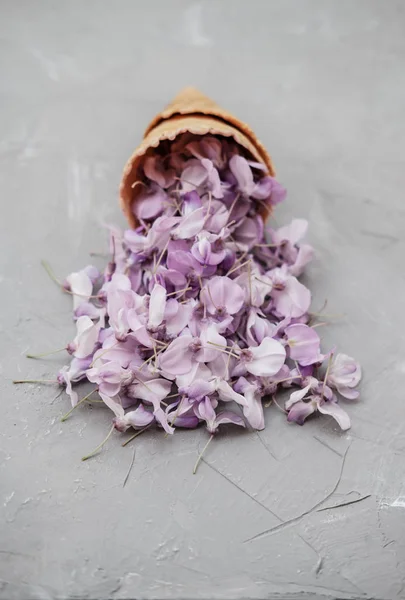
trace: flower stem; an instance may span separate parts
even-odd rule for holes
[[[252,285],[251,266],[251,262],[249,259],[247,267],[248,271],[248,275],[249,293],[249,304],[252,305]]]
[[[325,390],[327,379],[329,373],[333,358],[333,351],[330,355],[323,383],[322,392],[322,398],[324,398]]]
[[[183,289],[172,292],[166,295],[168,296],[165,297],[169,297],[173,296],[177,294],[183,294],[190,290],[192,290],[192,286],[191,288],[190,286]]]
[[[81,458],[82,462],[87,460],[93,456],[101,449],[111,436],[115,428],[115,425],[112,425],[112,426],[104,440],[91,452],[87,455],[86,455]]]
[[[13,380],[13,384],[35,383],[51,384],[55,384],[60,383],[56,380],[36,379],[23,379],[21,380]]]
[[[58,286],[62,287],[62,284],[57,278],[50,266],[48,262],[44,260],[41,260],[41,264],[53,282],[54,281]]]
[[[197,469],[200,462],[208,446],[212,440],[214,436],[212,433],[208,441],[204,447],[202,451],[199,455],[193,469],[193,474],[196,474]]]
[[[112,349],[118,345],[119,341],[116,341],[113,345],[108,348],[107,348],[98,356],[94,359],[93,360],[89,366],[89,369],[93,367],[96,362],[104,355]]]
[[[61,417],[60,421],[63,422],[67,420],[67,419],[70,415],[75,409],[89,398],[92,394],[98,390],[98,388],[95,388],[88,394],[83,398],[64,415]]]
[[[155,275],[160,264],[167,249],[170,239],[169,237],[160,255],[153,272],[153,275]]]
[[[231,268],[226,274],[226,276],[228,276],[240,268],[241,268],[250,263],[250,259],[246,261],[242,263],[241,263],[238,265]]]
[[[134,434],[134,435],[123,443],[122,442],[122,447],[124,447],[130,443],[131,441],[137,437],[142,433],[148,429],[154,423],[152,422],[142,429]]]
[[[285,414],[289,413],[288,412],[288,411],[281,407],[277,401],[275,396],[276,395],[272,396],[272,400],[279,410]]]
[[[240,196],[240,193],[237,193],[234,199],[228,212],[228,220]],[[226,225],[228,228],[230,225],[229,221]]]
[[[56,354],[61,352],[66,351],[66,347],[65,347],[52,351],[48,352],[39,354],[26,354],[26,357],[32,359],[36,359],[45,357]]]

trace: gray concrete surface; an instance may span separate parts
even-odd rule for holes
[[[62,1],[0,1],[0,104],[1,280],[0,597],[4,600],[75,598],[103,599],[376,598],[405,598],[405,339],[404,335],[405,175],[405,3],[393,1],[148,1]],[[333,343],[362,362],[365,374],[360,401],[348,407],[354,426],[344,435],[327,419],[314,419],[301,428],[286,423],[278,410],[266,410],[267,429],[259,435],[230,432],[212,443],[196,476],[191,473],[195,458],[206,438],[205,432],[179,432],[172,438],[147,432],[137,440],[135,465],[125,489],[122,484],[132,457],[132,447],[122,448],[118,434],[99,457],[82,464],[80,457],[96,445],[108,429],[110,414],[98,407],[82,409],[63,425],[58,420],[69,404],[52,386],[12,387],[13,377],[52,377],[64,361],[60,355],[43,362],[26,360],[24,353],[62,347],[71,337],[70,298],[61,294],[41,269],[40,258],[48,258],[60,277],[88,262],[88,252],[106,249],[104,222],[124,223],[117,204],[117,187],[124,162],[138,142],[146,123],[183,85],[194,84],[253,125],[273,155],[280,179],[289,189],[288,202],[277,210],[276,219],[281,225],[292,215],[309,218],[317,259],[307,277],[317,309],[327,297],[330,312],[346,315],[322,330],[325,347]],[[340,484],[324,507],[371,495],[361,502],[319,512],[311,509],[335,487],[348,448]],[[250,543],[244,540],[278,525],[275,530]]]

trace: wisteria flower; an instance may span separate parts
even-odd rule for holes
[[[259,346],[251,347],[241,350],[239,358],[248,372],[256,376],[266,377],[275,375],[281,368],[284,363],[286,357],[286,353],[282,344],[278,341],[269,337],[265,337],[262,341]]]
[[[300,425],[303,425],[306,418],[317,411],[323,414],[328,415],[335,419],[342,430],[347,430],[351,427],[350,419],[346,412],[341,408],[331,390],[323,386],[320,391],[319,384],[315,379],[315,383],[312,382],[302,389],[291,394],[289,399],[285,405],[288,412],[287,420],[295,422]],[[310,390],[315,386],[316,393],[310,393]]]
[[[207,308],[208,312],[213,315],[220,317],[237,313],[242,307],[244,300],[244,293],[242,289],[236,282],[225,276],[215,276],[205,286],[202,291],[202,299]]]
[[[271,294],[277,313],[283,317],[300,317],[307,313],[310,305],[311,299],[310,291],[293,276],[288,273],[287,267],[282,268],[277,268],[267,273],[273,284]]]
[[[287,344],[289,348],[289,352],[290,358],[296,361],[302,366],[306,366],[323,361],[323,357],[320,353],[320,340],[319,336],[315,330],[307,325],[298,323],[289,326],[285,328],[285,335],[287,339]]]
[[[301,425],[313,413],[329,414],[344,431],[350,427],[349,417],[338,402],[338,394],[348,399],[357,398],[361,372],[358,362],[344,354],[322,353],[318,330],[309,326],[311,293],[298,279],[314,255],[313,247],[302,242],[309,224],[302,218],[276,229],[266,227],[261,215],[284,198],[286,191],[267,171],[266,167],[230,138],[184,133],[173,141],[165,140],[143,157],[136,174],[132,211],[136,218],[136,228],[122,232],[116,227],[110,227],[110,257],[102,275],[92,265],[72,274],[62,283],[54,276],[55,281],[73,296],[73,317],[76,327],[75,338],[66,348],[72,356],[71,363],[59,371],[56,382],[65,387],[73,408],[81,405],[87,397],[78,398],[76,383],[84,380],[93,384],[92,395],[97,393],[113,414],[113,430],[143,429],[153,424],[172,435],[178,427],[190,428],[205,426],[212,437],[226,422],[260,431],[265,425],[263,396],[275,397],[279,391],[288,389],[290,396],[286,403],[287,420]]]
[[[357,399],[360,393],[354,389],[359,383],[361,379],[361,368],[358,362],[352,358],[344,354],[337,354],[335,358],[333,359],[328,371],[327,382],[330,387],[334,388],[344,397],[350,399]]]
[[[82,302],[87,302],[92,294],[94,285],[98,280],[100,275],[98,269],[90,265],[79,271],[72,273],[68,276],[62,286],[73,295],[73,309],[76,310]]]
[[[211,434],[215,434],[221,424],[234,424],[240,426],[245,427],[245,423],[242,417],[230,411],[225,411],[217,414],[212,406],[212,402],[209,397],[206,396],[203,400],[196,405],[195,409],[195,413],[198,418],[205,421],[207,429]]]
[[[83,359],[93,354],[97,344],[101,327],[103,326],[103,319],[101,319],[95,324],[89,316],[80,316],[76,322],[77,333],[72,343],[69,343],[68,348],[69,353],[73,354],[75,358]]]

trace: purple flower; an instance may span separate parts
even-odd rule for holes
[[[203,421],[212,435],[225,422],[260,430],[264,428],[263,397],[284,388],[291,389],[286,406],[289,420],[301,424],[314,412],[331,415],[344,430],[351,426],[348,417],[338,403],[334,391],[347,398],[356,398],[361,373],[358,364],[342,353],[328,363],[324,382],[315,378],[330,355],[321,354],[319,334],[308,325],[311,294],[297,279],[313,255],[313,247],[301,243],[308,227],[305,219],[295,219],[290,224],[270,231],[270,244],[266,239],[262,207],[276,204],[284,198],[286,191],[276,180],[268,175],[266,166],[241,149],[233,139],[184,133],[159,145],[144,157],[136,175],[136,201],[133,208],[137,223],[136,229],[124,232],[110,227],[110,258],[96,295],[93,290],[100,276],[93,266],[68,276],[63,286],[73,294],[76,336],[67,349],[73,356],[71,364],[60,371],[57,378],[75,405],[79,401],[73,383],[85,379],[95,384],[103,401],[114,413],[114,427],[120,431],[156,424],[170,434],[178,427],[195,428]],[[244,416],[231,412],[234,405]],[[223,402],[231,409],[222,412]]]
[[[245,398],[245,402],[243,406],[243,413],[249,424],[253,429],[260,430],[265,428],[262,398],[257,382],[252,382],[244,377],[240,377],[235,385],[235,391],[239,392]]]
[[[242,289],[239,285],[229,278],[224,276],[215,276],[208,282],[201,292],[203,301],[206,306],[209,313],[219,317],[236,314],[242,307],[244,300],[244,293]]]
[[[143,220],[155,218],[162,213],[166,203],[168,203],[168,196],[160,186],[156,183],[152,183],[149,189],[145,189],[137,196],[137,200],[134,206],[135,215],[139,220]]]
[[[132,372],[125,369],[117,363],[111,361],[89,369],[86,374],[89,381],[97,384],[100,393],[110,397],[116,396],[120,391],[122,386],[130,384],[133,380],[134,376]]]
[[[93,354],[99,337],[100,330],[103,325],[104,319],[101,319],[95,324],[89,316],[80,316],[76,322],[77,334],[73,341],[68,346],[68,351],[76,357],[74,358],[83,359]]]
[[[135,410],[131,410],[125,413],[125,411],[118,396],[112,397],[99,392],[103,401],[115,415],[113,422],[116,429],[121,432],[124,432],[131,427],[137,429],[142,428],[152,423],[155,418],[152,412],[148,411],[141,403]]]
[[[286,357],[286,353],[284,348],[280,342],[269,337],[265,337],[262,341],[260,345],[255,347],[251,347],[241,350],[239,357],[248,372],[256,376],[261,376],[266,377],[275,375],[281,368],[284,363]]]
[[[360,364],[352,358],[344,354],[337,354],[330,366],[327,377],[327,382],[329,386],[335,389],[344,397],[348,399],[357,399],[360,393],[354,389],[359,383],[362,377]]]
[[[66,392],[70,398],[72,406],[73,407],[78,403],[78,393],[73,389],[72,384],[83,380],[86,376],[86,372],[92,361],[92,357],[91,355],[83,359],[73,358],[69,366],[64,366],[59,372],[57,376],[57,380],[60,385],[64,385],[66,388]]]
[[[98,270],[94,267],[90,265],[78,272],[71,273],[65,280],[63,284],[64,288],[72,293],[73,297],[73,307],[75,311],[79,307],[81,303],[88,301],[93,292],[93,287],[100,275]]]
[[[323,414],[328,415],[335,419],[341,429],[345,431],[350,428],[350,419],[346,412],[339,405],[336,398],[332,393],[330,389],[326,388],[325,393],[320,392],[320,383],[310,377],[311,381],[307,386],[300,390],[292,393],[285,406],[288,413],[287,420],[295,422],[302,426],[307,417],[317,411]],[[311,394],[310,391],[314,386],[318,393]]]
[[[267,273],[273,284],[271,294],[277,313],[283,317],[300,317],[308,312],[311,300],[311,296],[310,291],[293,276],[288,273],[287,268],[277,268]]]
[[[289,352],[290,358],[297,361],[300,365],[307,366],[318,362],[322,362],[323,357],[320,353],[320,338],[314,329],[303,324],[294,324],[285,328],[285,334],[289,348]]]
[[[200,419],[206,422],[206,426],[209,433],[213,434],[217,432],[218,428],[221,424],[227,424],[231,423],[240,426],[245,427],[245,423],[242,417],[230,411],[225,411],[217,415],[212,405],[212,400],[206,396],[203,400],[196,405],[194,409],[196,416]]]
[[[174,184],[176,175],[174,169],[165,167],[165,163],[160,156],[156,155],[151,155],[146,158],[144,162],[144,173],[151,181],[156,183],[161,188],[165,189],[169,187]]]

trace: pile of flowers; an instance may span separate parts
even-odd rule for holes
[[[321,351],[319,335],[310,312],[311,293],[298,279],[313,256],[313,247],[301,242],[307,230],[307,221],[298,218],[280,229],[265,228],[261,214],[284,199],[286,191],[274,178],[266,175],[264,166],[245,157],[236,143],[226,138],[185,134],[169,146],[162,145],[146,159],[134,209],[139,228],[123,232],[110,228],[111,259],[102,275],[92,265],[68,276],[61,286],[73,296],[73,315],[76,325],[76,336],[66,349],[73,359],[57,374],[57,380],[66,390],[73,408],[90,399],[90,394],[79,400],[76,383],[87,380],[95,386],[93,390],[112,412],[112,428],[124,432],[130,428],[141,430],[154,425],[172,435],[177,427],[194,429],[202,423],[212,435],[225,423],[260,430],[265,426],[262,400],[266,397],[278,404],[275,394],[286,387],[290,390],[283,410],[288,420],[302,425],[307,417],[316,412],[333,417],[344,431],[350,427],[350,419],[340,403],[340,397],[351,400],[358,397],[357,386],[361,376],[359,364],[347,355]]]

